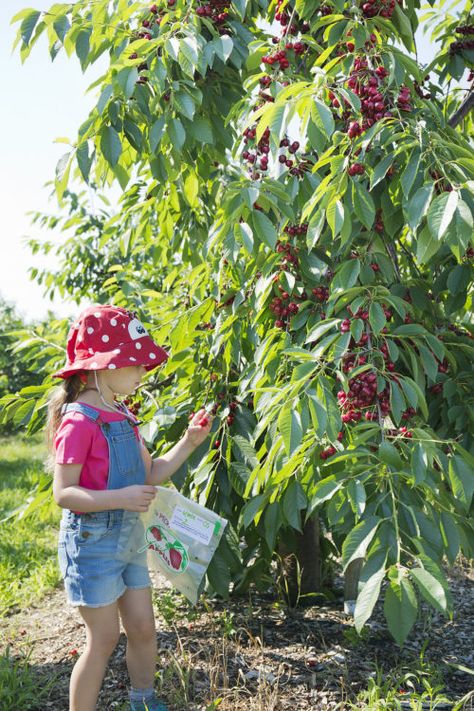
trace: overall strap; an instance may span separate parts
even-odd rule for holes
[[[79,412],[84,415],[98,424],[102,422],[99,412],[85,404],[81,403],[67,403],[62,406],[61,411],[62,416],[68,412]]]

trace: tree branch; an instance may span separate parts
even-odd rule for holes
[[[469,113],[474,107],[474,91],[471,90],[464,100],[461,104],[458,110],[450,117],[448,121],[448,125],[453,128],[460,124],[463,120]]]

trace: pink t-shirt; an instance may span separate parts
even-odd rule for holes
[[[72,411],[65,414],[54,438],[54,444],[56,451],[55,462],[61,464],[82,464],[79,482],[79,486],[95,490],[101,490],[106,489],[109,469],[109,455],[107,441],[98,424],[82,413]],[[86,405],[100,413],[102,421],[107,422],[119,421],[127,418],[117,413]],[[137,426],[132,426],[138,441],[143,442]]]

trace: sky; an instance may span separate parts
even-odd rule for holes
[[[41,286],[30,279],[28,272],[29,267],[56,268],[54,255],[32,255],[25,241],[25,237],[58,242],[61,236],[32,225],[28,212],[42,211],[51,214],[57,214],[56,201],[48,199],[52,187],[44,187],[47,182],[53,179],[57,162],[67,149],[63,144],[54,143],[57,137],[67,137],[74,141],[79,126],[86,117],[94,104],[95,90],[86,94],[87,87],[104,71],[104,62],[83,73],[75,56],[68,59],[61,51],[53,62],[49,59],[45,37],[38,42],[27,61],[22,66],[18,51],[11,53],[17,25],[10,26],[11,17],[27,6],[46,11],[52,4],[52,0],[0,0],[0,134],[2,138],[0,169],[0,196],[1,224],[0,243],[3,247],[0,262],[0,296],[16,306],[18,312],[27,323],[45,317],[49,309],[61,317],[73,317],[81,307],[57,298],[52,301],[45,297]],[[421,61],[429,62],[433,51],[428,41],[420,35],[418,48]]]

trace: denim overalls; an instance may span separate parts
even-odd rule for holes
[[[137,553],[144,543],[144,529],[139,513],[118,509],[78,514],[64,508],[60,528],[58,547],[59,563],[69,601],[72,605],[98,607],[114,603],[128,588],[137,589],[148,587],[150,583],[145,551]],[[109,455],[109,468],[107,489],[117,489],[136,484],[145,484],[146,473],[138,442],[129,419],[104,423],[99,411],[82,403],[71,403],[63,406],[62,414],[73,411],[80,412],[98,424],[108,443]]]

